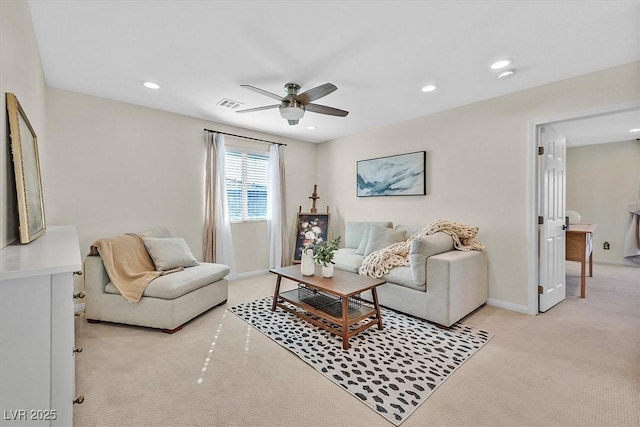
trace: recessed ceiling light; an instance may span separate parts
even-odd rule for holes
[[[499,73],[497,77],[501,80],[504,80],[510,78],[515,74],[515,70],[511,69],[507,69],[509,70],[505,70]]]
[[[158,89],[161,87],[156,83],[148,81],[146,81],[142,83],[144,86],[150,89]]]
[[[512,59],[500,59],[492,64],[490,67],[494,70],[499,70],[504,68],[510,65],[512,61],[510,60]]]
[[[307,126],[307,129],[310,130],[315,130],[316,128],[316,126]]]
[[[632,128],[634,129],[630,129],[629,132],[633,133],[638,132],[640,132],[640,128]]]
[[[433,92],[437,90],[438,86],[434,84],[431,84],[424,86],[421,90],[426,93]]]

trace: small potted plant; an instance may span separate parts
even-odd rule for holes
[[[334,262],[333,260],[334,258],[335,252],[340,244],[341,236],[340,236],[328,242],[324,242],[320,243],[315,246],[315,250],[314,259],[316,263],[322,265],[322,273],[323,277],[332,277],[334,268],[333,266]]]

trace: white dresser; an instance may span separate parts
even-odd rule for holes
[[[41,237],[25,245],[15,242],[0,250],[0,425],[73,426],[73,402],[75,397],[73,273],[82,269],[77,231],[74,226],[51,226]]]

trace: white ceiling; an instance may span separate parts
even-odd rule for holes
[[[628,111],[624,111],[608,114],[598,115],[594,117],[583,118],[552,124],[556,134],[566,137],[568,147],[591,145],[598,144],[627,141],[640,138],[640,132],[628,132],[632,129],[640,129],[640,107]]]
[[[29,1],[47,84],[54,87],[313,142],[325,141],[630,62],[640,60],[640,1],[410,1],[78,1],[36,0]],[[283,84],[293,81],[303,86],[302,91],[331,81],[339,90],[315,102],[350,111],[345,119],[307,112],[298,126],[289,126],[276,109],[244,114],[216,105],[223,97],[243,103],[243,109],[274,104],[273,100],[239,86],[246,83],[284,96]],[[500,81],[488,65],[502,57],[514,58],[515,77]],[[434,81],[440,88],[433,94],[421,93],[421,87]],[[161,90],[153,91],[140,84],[147,79],[161,84]]]

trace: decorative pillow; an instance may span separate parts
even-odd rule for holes
[[[403,230],[398,230],[376,226],[372,225],[369,229],[369,235],[364,255],[366,256],[375,251],[386,247],[392,244],[404,241],[406,237],[406,232]]]
[[[363,233],[362,238],[357,248],[355,253],[358,255],[364,255],[365,253],[366,246],[368,242],[371,227],[373,227],[370,225],[366,225]]]
[[[414,239],[411,243],[410,247],[409,260],[413,278],[416,285],[424,285],[426,282],[426,262],[428,257],[449,251],[454,249],[454,245],[453,238],[445,232],[438,232],[437,233],[419,238]]]
[[[183,238],[165,238],[143,237],[144,244],[155,265],[157,271],[164,271],[182,267],[190,267],[198,265],[197,261],[190,250],[186,242]]]
[[[404,230],[406,233],[407,238],[409,238],[414,234],[418,232],[422,229],[422,227],[397,224],[394,228],[394,229],[399,230]]]

